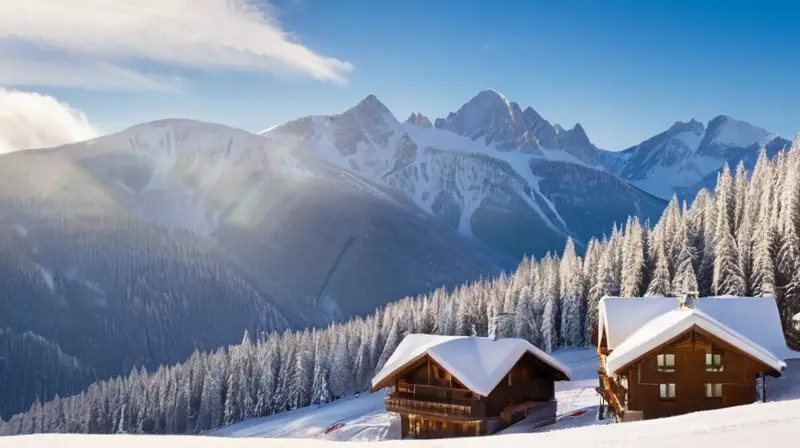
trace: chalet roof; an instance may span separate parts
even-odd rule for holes
[[[740,297],[722,296],[720,297],[706,297],[692,300],[692,308],[701,311],[770,352],[782,360],[800,357],[800,353],[790,350],[786,343],[777,306],[774,299],[770,297]],[[630,298],[606,297],[599,302],[599,340],[605,334],[608,349],[614,350],[647,323],[656,318],[679,308],[680,299],[672,297]]]
[[[649,321],[619,344],[606,359],[606,369],[609,374],[613,374],[646,354],[695,326],[724,341],[778,372],[787,366],[782,357],[772,352],[768,349],[710,315],[698,307],[692,308],[675,308]],[[714,304],[709,307],[719,312],[719,302],[708,302]],[[736,314],[726,309],[723,315]],[[750,326],[757,327],[753,323],[758,321],[753,321]]]
[[[381,370],[376,374],[371,383],[374,389],[383,381],[411,364],[427,355],[450,373],[467,388],[473,392],[482,396],[488,396],[495,387],[525,353],[531,354],[565,375],[570,380],[572,376],[571,369],[523,339],[513,338],[502,338],[495,340],[479,337],[409,334],[403,340]]]

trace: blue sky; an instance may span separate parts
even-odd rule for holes
[[[148,53],[134,54],[125,67],[173,81],[167,91],[145,87],[86,89],[48,78],[35,85],[5,80],[8,85],[53,96],[86,113],[92,124],[104,131],[115,131],[140,122],[169,117],[186,117],[222,123],[254,131],[304,115],[338,113],[373,92],[402,120],[416,110],[433,119],[452,112],[482,89],[493,88],[524,107],[530,105],[550,121],[569,127],[580,121],[596,146],[620,150],[668,128],[674,121],[695,118],[705,122],[719,114],[734,116],[790,138],[800,130],[800,7],[790,2],[684,1],[454,1],[286,0],[273,3],[271,10],[282,28],[313,53],[353,65],[336,69],[347,84],[331,79],[315,79],[303,70],[238,66],[238,60],[198,63],[164,57],[154,62]],[[0,34],[0,54],[12,52],[19,41]],[[71,48],[69,63],[92,63],[102,50],[93,49],[90,57],[72,58],[77,49]],[[56,41],[55,55],[65,47]]]

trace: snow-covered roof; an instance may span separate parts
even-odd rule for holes
[[[668,297],[634,298],[604,297],[599,304],[599,317],[598,326],[599,332],[598,341],[602,340],[605,332],[607,348],[613,350],[627,338],[648,322],[655,318],[679,307],[678,298]]]
[[[739,297],[706,297],[694,301],[694,308],[699,309],[772,353],[782,360],[799,357],[800,353],[794,351],[789,348],[786,342],[777,305],[774,299],[770,297],[757,298]]]
[[[779,372],[787,366],[783,360],[767,349],[701,310],[697,308],[677,308],[653,319],[627,338],[613,350],[606,360],[606,369],[609,374],[613,373],[635,361],[649,352],[685,332],[694,326],[698,326],[712,335],[742,351],[757,360]]]
[[[783,332],[776,302],[772,297],[741,297],[725,296],[723,297],[706,297],[692,300],[692,307],[703,312],[767,350],[781,360],[800,357],[800,353],[795,352],[788,348]],[[615,350],[634,333],[653,319],[679,308],[681,299],[673,297],[624,298],[615,297],[604,297],[599,304],[599,340],[605,335],[608,350]]]
[[[428,335],[420,334],[409,334],[398,346],[383,368],[371,379],[373,388],[403,368],[427,355],[450,373],[467,388],[472,392],[487,397],[496,386],[525,353],[530,353],[571,379],[572,375],[571,369],[525,340],[516,338],[501,338],[496,340],[480,337]]]

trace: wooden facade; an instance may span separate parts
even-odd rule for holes
[[[426,355],[420,359],[402,368],[372,389],[377,390],[387,386],[393,386],[393,390],[385,399],[386,410],[401,414],[401,438],[430,438],[474,436],[491,434],[525,418],[533,412],[543,409],[543,404],[551,405],[554,398],[554,381],[566,379],[565,375],[530,353],[525,353],[488,396],[481,396],[468,389],[448,371]]]
[[[780,373],[749,356],[739,349],[719,339],[695,325],[690,329],[642,356],[620,369],[613,375],[606,375],[605,361],[610,352],[602,342],[598,350],[601,361],[599,372],[600,380],[598,391],[608,403],[610,413],[620,420],[650,419],[752,403],[757,397],[756,382],[758,377],[765,375],[779,376]]]

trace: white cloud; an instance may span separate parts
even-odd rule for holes
[[[90,139],[98,136],[98,131],[90,125],[85,115],[52,97],[40,94],[0,88],[0,153],[23,149],[51,147],[63,144]]]
[[[10,73],[0,69],[0,83],[11,85],[57,84],[66,85],[98,83],[102,86],[145,89],[171,87],[170,83],[151,75],[155,66],[176,66],[194,69],[211,70],[215,69],[257,71],[283,75],[300,73],[325,82],[346,83],[345,75],[353,69],[350,63],[321,55],[304,46],[283,30],[266,7],[259,7],[250,0],[26,0],[0,2],[0,63],[1,67],[18,66]],[[41,66],[51,64],[70,69],[61,77],[57,69],[42,74]],[[29,55],[34,51],[46,55],[56,54],[57,58],[39,57],[34,65]],[[23,44],[26,50],[11,52],[2,50]],[[36,82],[29,81],[25,76],[36,76]],[[115,71],[125,75],[120,79],[114,76]],[[141,69],[151,65],[150,71]]]

